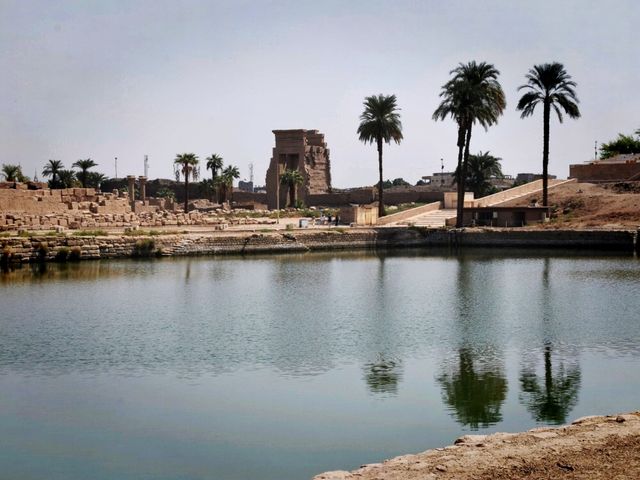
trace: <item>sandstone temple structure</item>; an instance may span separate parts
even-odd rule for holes
[[[274,130],[275,140],[271,161],[266,176],[267,202],[269,209],[275,209],[279,198],[279,208],[287,207],[288,191],[288,186],[280,184],[279,177],[287,169],[299,170],[304,179],[303,184],[298,187],[297,198],[309,206],[309,196],[317,194],[325,194],[331,192],[331,181],[329,151],[324,140],[324,135],[317,130],[293,129],[295,130]]]

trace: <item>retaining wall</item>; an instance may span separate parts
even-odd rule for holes
[[[637,231],[603,231],[462,229],[458,230],[383,227],[385,228],[356,228],[347,230],[297,231],[258,233],[217,234],[201,235],[195,234],[148,236],[56,237],[10,237],[0,238],[0,256],[3,262],[21,262],[54,261],[60,250],[74,251],[80,259],[102,259],[138,256],[170,256],[255,253],[274,252],[301,252],[313,250],[330,250],[370,248],[437,247],[516,247],[536,249],[549,248],[607,250],[633,253],[637,247]]]

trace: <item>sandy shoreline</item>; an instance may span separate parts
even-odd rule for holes
[[[455,444],[447,447],[429,450],[415,455],[406,455],[387,460],[381,463],[365,465],[351,472],[341,471],[328,472],[315,476],[313,480],[425,480],[558,479],[640,479],[640,410],[633,413],[619,415],[584,417],[567,426],[538,428],[522,433],[497,433],[490,435],[466,435],[456,440]]]

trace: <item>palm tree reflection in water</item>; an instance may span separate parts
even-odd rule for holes
[[[550,260],[545,257],[542,278],[543,289],[541,301],[543,314],[542,319],[542,325],[544,329],[544,347],[543,351],[544,375],[543,380],[536,374],[536,361],[528,360],[521,369],[520,378],[521,393],[520,401],[528,410],[537,422],[556,424],[565,423],[567,416],[577,403],[581,380],[581,373],[578,361],[564,358],[557,353],[554,357],[551,330],[553,291],[550,285],[549,265]],[[556,361],[556,368],[552,365]]]
[[[485,428],[502,420],[501,407],[506,398],[507,388],[507,382],[500,364],[490,359],[480,361],[481,356],[468,347],[459,348],[457,365],[453,364],[449,365],[448,371],[437,378],[443,389],[443,400],[449,406],[458,422],[464,426],[468,426],[473,430],[480,428]]]

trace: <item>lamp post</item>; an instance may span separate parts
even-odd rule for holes
[[[116,156],[115,158],[115,177],[117,180],[118,176],[117,167],[117,162],[118,158]]]
[[[442,157],[441,160],[441,186],[444,186],[444,165]]]

